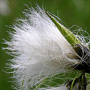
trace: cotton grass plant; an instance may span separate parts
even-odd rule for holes
[[[25,18],[19,19],[16,20],[12,27],[11,27],[14,31],[9,32],[11,39],[11,41],[5,41],[5,45],[6,44],[9,46],[4,48],[4,49],[8,50],[8,54],[9,54],[14,57],[10,61],[9,68],[14,71],[10,73],[13,73],[14,83],[14,89],[17,90],[77,90],[75,89],[79,87],[75,87],[75,86],[78,82],[79,84],[79,80],[76,84],[75,80],[80,78],[79,77],[81,76],[82,72],[82,70],[78,70],[78,68],[75,68],[83,61],[78,57],[80,57],[78,53],[77,52],[76,47],[79,43],[82,47],[83,45],[84,44],[88,49],[89,45],[89,41],[88,44],[85,40],[85,38],[79,35],[74,35],[70,30],[65,27],[60,23],[51,15],[43,9],[41,9],[38,5],[35,10],[33,7],[29,8],[30,9],[25,12],[23,12],[25,16]],[[73,84],[69,84],[70,80],[72,80]],[[81,47],[78,48],[81,49]],[[74,75],[71,74],[75,73],[74,74]],[[72,88],[72,89],[69,88],[73,87]]]

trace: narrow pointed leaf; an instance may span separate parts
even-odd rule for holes
[[[45,12],[50,18],[59,30],[61,33],[72,46],[73,46],[78,43],[80,44],[80,42],[73,33],[61,24],[54,19],[54,17],[53,17],[49,14],[46,12]]]

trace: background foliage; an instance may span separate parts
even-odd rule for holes
[[[18,18],[23,17],[23,13],[21,13],[25,10],[23,9],[29,9],[27,8],[33,6],[34,8],[36,3],[37,4],[44,7],[46,11],[48,11],[60,17],[69,28],[73,25],[76,25],[82,27],[82,29],[86,30],[86,32],[87,30],[89,34],[90,32],[90,1],[88,0],[10,0],[6,1],[10,8],[10,14],[6,15],[4,15],[0,14],[0,90],[13,90],[13,88],[11,86],[12,83],[7,81],[11,80],[8,78],[12,75],[11,74],[7,74],[6,71],[6,67],[5,69],[6,64],[11,57],[5,53],[6,52],[2,50],[3,44],[2,46],[3,40],[3,38],[9,40],[9,36],[7,32],[8,30],[9,32],[9,30],[8,26],[12,25],[15,19]],[[28,7],[25,5],[23,4],[27,4],[28,6]]]

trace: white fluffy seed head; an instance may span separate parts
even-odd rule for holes
[[[66,72],[71,69],[71,65],[73,65],[79,61],[76,59],[75,58],[76,54],[72,47],[62,35],[54,24],[50,19],[45,13],[45,10],[42,10],[38,5],[36,10],[33,8],[29,9],[28,12],[24,12],[25,14],[25,19],[18,19],[18,22],[14,24],[13,28],[14,30],[14,32],[10,33],[11,37],[11,41],[7,41],[4,43],[8,45],[8,47],[4,49],[9,49],[7,50],[11,52],[7,52],[14,57],[11,61],[10,68],[15,70],[14,71],[13,74],[13,79],[14,77],[16,81],[15,81],[18,86],[17,89],[18,90],[22,88],[24,89],[22,90],[29,90],[31,86],[33,88],[46,78],[47,78],[50,76]]]

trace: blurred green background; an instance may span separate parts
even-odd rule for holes
[[[14,90],[11,86],[12,83],[7,81],[10,81],[9,76],[10,78],[11,74],[6,73],[6,67],[5,69],[6,64],[11,57],[5,53],[6,52],[2,50],[2,47],[4,47],[4,45],[2,45],[3,41],[3,39],[5,39],[9,40],[9,36],[7,32],[8,30],[9,32],[9,30],[8,26],[12,25],[15,19],[18,18],[25,16],[21,13],[25,10],[23,9],[27,9],[29,8],[25,5],[26,3],[29,7],[33,6],[34,8],[36,3],[37,4],[42,7],[42,5],[45,9],[45,10],[50,12],[58,16],[60,17],[58,18],[61,18],[68,27],[72,27],[70,26],[75,25],[82,27],[82,29],[88,31],[89,34],[90,32],[90,0],[11,0],[5,1],[6,0],[0,0],[0,90]],[[7,11],[5,11],[5,7],[3,7],[5,2],[8,5],[8,9],[6,6]],[[4,4],[3,2],[2,4],[2,1],[4,1]]]

